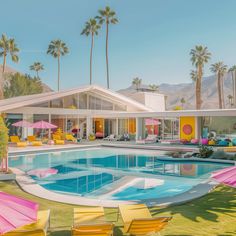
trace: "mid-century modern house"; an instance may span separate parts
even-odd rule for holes
[[[0,101],[0,112],[5,113],[8,123],[11,124],[21,120],[26,120],[30,122],[35,122],[40,120],[44,120],[56,125],[64,131],[69,133],[76,130],[77,135],[82,138],[87,138],[91,133],[95,134],[97,138],[105,137],[111,134],[129,134],[132,139],[139,139],[144,138],[148,134],[155,134],[162,139],[191,139],[205,136],[211,132],[226,136],[236,136],[236,109],[212,110],[197,110],[166,111],[165,106],[165,96],[156,92],[138,91],[129,96],[125,96],[121,94],[101,87],[96,85],[92,85],[73,89],[56,92],[51,92],[33,95],[24,96],[7,99]],[[21,133],[23,137],[38,131],[28,128]],[[16,134],[20,130],[10,125],[10,134]]]

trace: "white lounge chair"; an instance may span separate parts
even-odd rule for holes
[[[137,144],[140,144],[153,143],[157,142],[157,135],[151,135],[149,134],[145,139],[137,140],[136,141]]]
[[[116,135],[112,134],[110,135],[105,138],[102,139],[104,140],[111,141],[116,140],[115,137],[115,136]]]

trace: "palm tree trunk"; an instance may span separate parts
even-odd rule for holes
[[[220,81],[221,79],[221,87],[222,101],[222,108],[225,108],[225,104],[224,91],[224,77],[221,77]]]
[[[58,56],[58,92],[60,89],[60,56]]]
[[[234,81],[235,83],[234,78],[234,73],[232,70],[231,72],[232,86],[232,91],[233,101],[232,99],[233,103],[235,99],[235,86]]]
[[[196,109],[199,110],[201,109],[202,100],[201,99],[201,88],[202,72],[202,68],[199,64],[198,69],[198,77],[196,83]]]
[[[234,99],[233,101],[235,109],[236,107],[236,71],[234,71],[234,86],[233,84],[234,88],[234,95],[233,93]]]
[[[109,67],[108,52],[108,38],[109,28],[109,24],[107,21],[106,26],[106,62],[107,76],[107,86],[108,90],[110,88],[109,81]]]
[[[1,71],[0,80],[0,99],[1,101],[4,97],[3,84],[4,76],[3,71]]]
[[[3,84],[4,78],[4,74],[6,66],[6,55],[4,52],[3,58],[3,62],[2,71],[0,79],[0,99],[4,99],[4,91]]]
[[[221,79],[219,73],[217,76],[217,83],[218,93],[219,105],[219,109],[222,109],[222,96],[221,91],[222,93],[221,84]]]
[[[6,62],[6,54],[4,53],[3,59],[3,63],[2,72],[4,73],[5,72]]]
[[[39,78],[39,72],[37,71],[36,70],[37,78]]]
[[[94,38],[94,34],[92,33],[91,47],[90,54],[90,86],[92,83],[92,62],[93,52]]]

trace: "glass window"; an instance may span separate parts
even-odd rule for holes
[[[121,135],[128,133],[128,119],[119,119],[118,122],[118,133]]]
[[[87,109],[87,95],[88,94],[83,93],[79,94],[79,109]]]

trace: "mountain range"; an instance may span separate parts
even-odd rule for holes
[[[167,98],[166,102],[167,110],[173,110],[177,106],[182,106],[181,101],[180,103],[181,98],[184,98],[186,102],[183,107],[185,110],[195,109],[195,85],[192,81],[192,83],[188,83],[172,84],[164,83],[160,84],[158,92],[165,94]],[[202,108],[205,109],[213,109],[219,107],[218,103],[218,99],[217,84],[216,78],[213,74],[212,76],[204,77],[202,83],[202,101],[203,99]],[[227,95],[233,95],[232,86],[232,81],[231,74],[226,74],[224,81],[224,89],[225,107],[228,108],[230,107],[230,103]],[[135,92],[136,88],[132,85],[126,89],[122,89],[117,91],[125,95]],[[148,88],[148,85],[142,84],[140,88]]]

